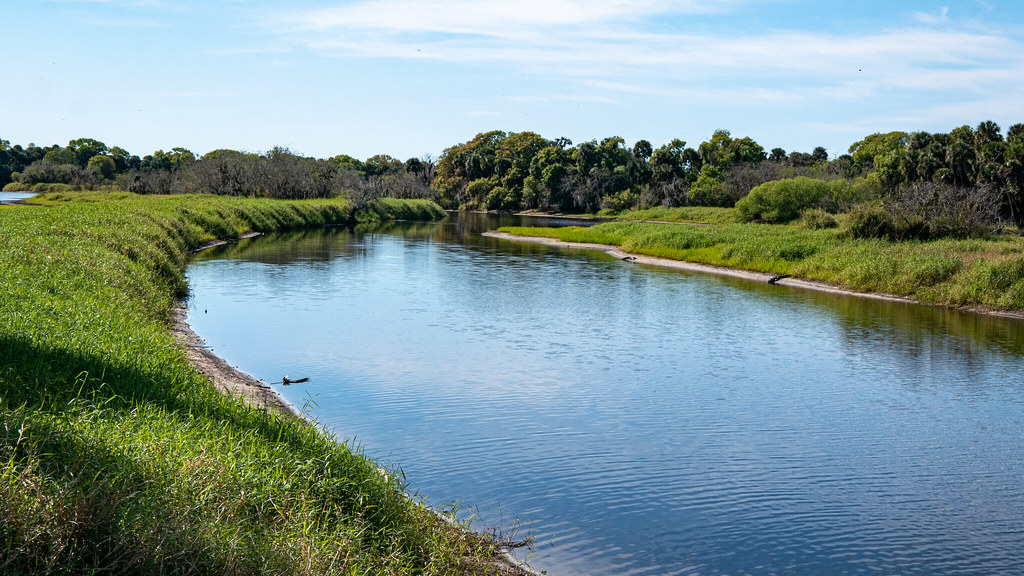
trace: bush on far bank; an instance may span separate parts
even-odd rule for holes
[[[999,193],[991,186],[961,187],[943,183],[925,182],[907,187],[888,200],[857,205],[847,215],[844,230],[847,234],[856,238],[882,238],[895,241],[906,240],[925,240],[948,237],[957,238],[976,238],[989,236],[1002,228]]]
[[[735,206],[739,219],[744,222],[759,221],[782,223],[791,221],[799,217],[802,210],[812,207],[824,198],[832,196],[833,188],[839,189],[839,183],[834,184],[823,180],[800,176],[800,177],[771,181],[754,187],[747,196],[737,201]]]

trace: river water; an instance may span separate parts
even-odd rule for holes
[[[24,200],[33,197],[37,195],[37,193],[31,192],[6,192],[0,191],[0,202],[12,201],[19,200]]]
[[[260,379],[311,377],[308,383],[281,388],[287,399],[337,435],[405,475],[411,489],[436,508],[454,506],[479,529],[512,529],[535,540],[527,562],[553,575],[605,574],[1023,574],[1024,546],[1024,323],[924,307],[854,298],[631,264],[597,253],[494,240],[478,235],[500,223],[494,218],[461,215],[440,223],[395,223],[356,232],[341,228],[262,237],[203,253],[189,266],[190,322],[216,353]]]

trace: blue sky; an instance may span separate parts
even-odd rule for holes
[[[833,157],[867,134],[896,130],[941,132],[991,119],[1005,128],[1024,119],[1024,4],[1018,0],[965,1],[683,0],[672,2],[645,0],[304,0],[286,3],[261,0],[5,0],[0,7],[5,52],[0,107],[0,137],[16,144],[65,144],[73,138],[92,137],[141,155],[181,145],[199,154],[220,148],[260,152],[279,145],[308,156],[389,154],[401,158],[432,156],[485,130],[534,131],[548,138],[567,137],[575,142],[621,135],[629,144],[643,138],[658,146],[678,137],[695,146],[719,128],[756,139],[763,147],[807,152],[824,145]]]

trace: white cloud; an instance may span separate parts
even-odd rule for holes
[[[862,80],[899,82],[912,71],[919,71],[914,81],[920,84],[938,68],[972,68],[980,70],[1004,70],[1010,73],[1024,72],[1024,64],[1016,54],[1024,54],[1019,42],[1000,36],[924,28],[911,28],[880,33],[843,36],[799,31],[779,31],[749,35],[728,35],[646,32],[644,24],[657,17],[724,9],[723,5],[735,7],[735,2],[727,3],[693,0],[665,7],[667,3],[644,0],[527,0],[515,3],[494,0],[414,2],[407,0],[381,0],[297,14],[284,20],[292,25],[293,41],[317,53],[343,57],[399,59],[421,59],[460,64],[503,64],[534,72],[611,79],[653,73],[676,79],[736,78],[777,76],[810,78],[819,82],[840,84],[854,79],[848,75],[862,73]]]
[[[134,7],[162,7],[164,3],[160,0],[42,0],[46,2],[65,4],[116,4]]]
[[[938,14],[934,13],[914,12],[913,17],[919,22],[930,25],[935,25],[944,23],[948,20],[949,7],[940,7]]]
[[[283,15],[281,19],[292,24],[299,30],[312,31],[335,29],[371,29],[382,32],[419,32],[482,35],[497,37],[518,37],[524,28],[562,26],[579,26],[619,20],[634,21],[654,15],[677,14],[701,14],[721,12],[735,5],[736,1],[686,0],[669,3],[652,0],[521,0],[515,3],[504,0],[382,0],[357,2],[341,6]]]
[[[507,76],[509,100],[526,104],[538,91],[530,82],[543,78],[549,105],[573,97],[592,102],[632,106],[638,98],[652,105],[745,114],[752,110],[802,112],[856,108],[862,126],[872,124],[875,110],[888,109],[886,121],[911,128],[932,117],[970,117],[1018,114],[1013,98],[994,95],[1024,92],[1024,42],[993,27],[959,26],[945,7],[929,13],[903,13],[912,21],[893,19],[883,27],[853,29],[848,33],[816,31],[801,24],[799,29],[760,28],[745,32],[734,25],[730,10],[756,10],[780,0],[736,0],[728,3],[699,0],[671,3],[640,0],[526,0],[516,3],[493,0],[449,0],[443,1],[379,0],[274,18],[278,31],[293,45],[317,54],[342,58],[429,61],[458,71],[469,65]],[[530,79],[517,86],[520,75]]]
[[[118,18],[87,18],[82,20],[83,24],[102,27],[135,29],[150,28],[167,27],[167,23],[152,19]]]
[[[1024,121],[1021,117],[1019,98],[1014,94],[997,94],[978,98],[970,98],[960,101],[924,106],[895,116],[892,120],[906,126],[918,127],[925,126],[935,126],[935,131],[948,131],[962,124],[976,125],[979,121],[988,120],[1009,119],[1010,123]],[[950,118],[959,119],[956,125],[948,125]],[[1001,126],[1004,131],[1009,128],[1008,124]]]
[[[289,54],[295,51],[291,48],[282,48],[264,47],[262,48],[249,48],[227,49],[222,49],[210,50],[208,53],[221,56],[246,55],[270,55]]]

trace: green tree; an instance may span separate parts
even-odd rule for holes
[[[366,177],[370,178],[375,177],[382,177],[397,174],[404,170],[404,166],[402,162],[392,156],[384,154],[378,154],[367,159],[363,164],[363,171]]]
[[[497,174],[501,180],[501,185],[509,191],[504,195],[503,209],[514,210],[521,208],[510,201],[514,198],[521,198],[525,180],[530,174],[531,164],[540,151],[553,144],[532,131],[510,134],[498,143],[495,149],[495,165]]]
[[[875,158],[885,154],[895,149],[905,147],[908,139],[908,133],[896,131],[884,134],[880,133],[874,133],[852,144],[848,150],[857,166],[864,169],[869,169],[875,165]]]
[[[653,148],[650,142],[646,140],[639,140],[634,145],[632,152],[633,156],[641,161],[646,162],[650,158],[653,153]]]
[[[108,153],[108,148],[104,143],[94,139],[88,138],[79,138],[70,141],[67,147],[71,152],[75,154],[77,164],[81,167],[85,168],[92,157]]]
[[[492,131],[478,134],[470,141],[446,149],[438,160],[436,174],[431,186],[437,193],[442,206],[456,207],[469,201],[471,197],[467,195],[468,186],[472,181],[482,178],[489,178],[495,174],[495,158],[497,145],[507,137],[504,131]]]
[[[86,170],[95,177],[107,180],[112,179],[116,173],[116,166],[114,161],[111,157],[104,155],[98,154],[90,158],[87,163]]]
[[[975,147],[980,149],[992,142],[1002,142],[1003,140],[1000,127],[994,122],[990,120],[981,122],[975,130],[974,133]]]
[[[145,156],[140,163],[140,169],[144,171],[171,171],[190,166],[196,162],[196,158],[192,152],[185,148],[180,147],[176,147],[167,152],[160,150],[156,150],[153,154]]]
[[[765,160],[767,156],[762,146],[749,137],[742,137],[744,138],[734,139],[729,148],[730,156],[728,157],[729,165],[742,163],[757,164]],[[827,161],[827,154],[825,158]]]
[[[4,139],[0,139],[0,189],[11,181],[11,174],[16,171],[14,168],[15,160],[14,156],[10,153],[11,149],[10,142]]]
[[[73,150],[69,148],[56,147],[48,151],[43,157],[43,161],[55,165],[79,165],[77,156]]]
[[[653,181],[657,183],[668,183],[677,179],[686,179],[691,168],[687,162],[687,150],[693,151],[686,148],[686,142],[679,139],[673,139],[672,141],[660,147],[651,154],[649,164]]]
[[[724,188],[724,174],[717,166],[710,164],[705,164],[695,182],[691,185],[689,193],[689,201],[691,205],[706,206],[728,206],[731,201]]]
[[[703,165],[713,165],[723,172],[736,163],[758,163],[764,160],[767,156],[762,146],[748,137],[733,139],[728,130],[716,130],[708,141],[701,143],[697,149]]]
[[[342,154],[332,157],[330,160],[340,166],[341,168],[355,172],[365,177],[365,168],[363,162],[351,156]]]
[[[174,147],[169,154],[172,163],[179,168],[183,168],[191,165],[196,162],[196,156],[189,150],[182,147]]]
[[[109,148],[108,154],[114,162],[116,172],[121,173],[125,172],[132,168],[133,160],[133,156],[126,150],[117,146]]]
[[[729,146],[732,142],[731,133],[727,130],[720,129],[715,131],[709,140],[701,143],[698,147],[698,151],[703,165],[708,165],[717,167],[721,169],[728,164],[729,154],[728,150]]]
[[[530,175],[524,182],[524,207],[531,208],[556,209],[564,212],[572,209],[573,205],[572,197],[565,185],[572,166],[572,157],[570,152],[556,144],[541,149],[534,157],[530,165]]]
[[[959,186],[972,186],[976,180],[977,160],[977,152],[974,147],[974,133],[970,126],[964,125],[950,132],[950,142],[946,152],[946,179],[949,183]]]
[[[1004,177],[1005,187],[1003,195],[1006,213],[1018,227],[1024,227],[1024,137],[1019,136],[1023,132],[1015,132],[1012,126],[1008,134],[1009,143],[1004,152]],[[1024,127],[1018,123],[1015,127]]]
[[[1006,142],[1011,145],[1019,142],[1024,139],[1024,124],[1018,123],[1011,126],[1007,131]]]
[[[624,139],[617,136],[605,138],[599,146],[600,164],[603,169],[609,172],[616,172],[625,173],[626,168],[630,162],[632,154],[626,149]]]

